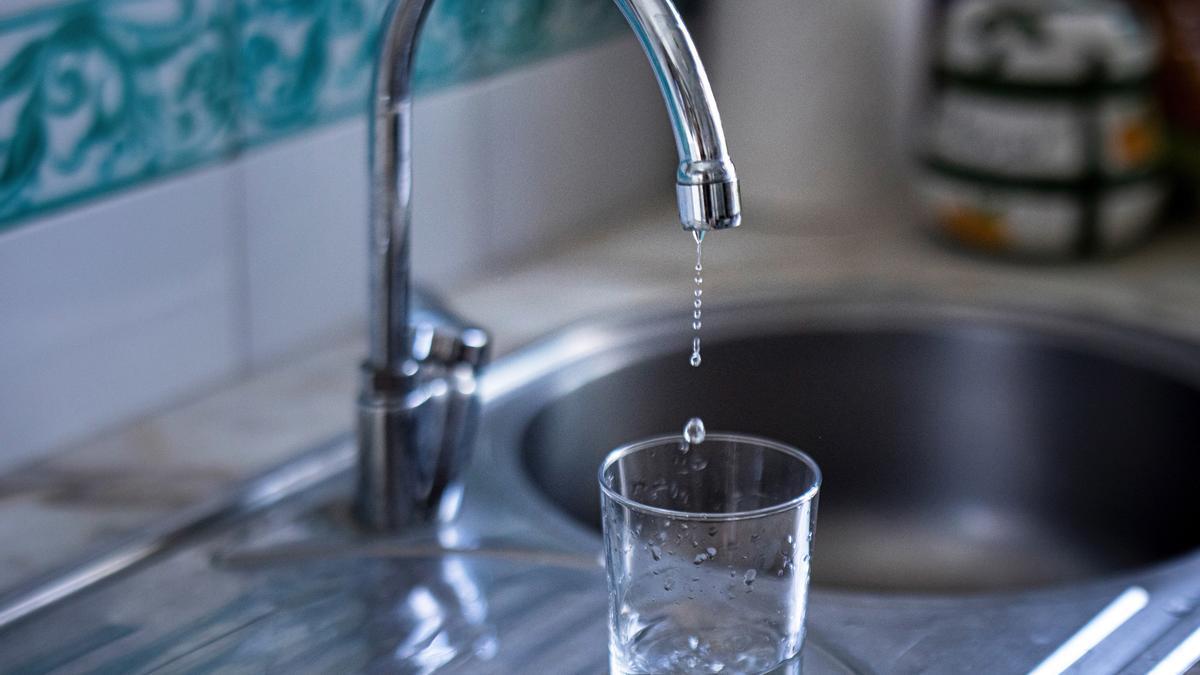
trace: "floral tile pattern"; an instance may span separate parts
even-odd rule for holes
[[[364,112],[377,34],[387,0],[78,0],[0,21],[0,230],[14,226],[29,216],[212,161],[230,158],[242,149]],[[613,35],[624,23],[611,0],[436,0],[417,55],[417,87],[426,90],[481,77]]]

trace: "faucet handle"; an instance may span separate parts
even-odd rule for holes
[[[412,353],[414,360],[420,363],[435,363],[447,367],[456,364],[467,364],[477,370],[487,363],[490,356],[490,337],[486,331],[477,327],[461,327],[425,321],[421,321],[412,327]]]
[[[368,363],[364,363],[362,388],[358,401],[358,426],[360,457],[359,487],[356,508],[360,521],[375,531],[393,532],[452,519],[457,512],[462,496],[461,475],[470,460],[479,419],[478,378],[489,357],[489,335],[477,327],[461,327],[454,322],[422,316],[410,330],[412,354],[400,374],[380,373]]]

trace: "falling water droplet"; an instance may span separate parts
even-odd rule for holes
[[[689,362],[692,367],[698,367],[701,363],[701,357],[698,352],[694,352],[690,357]]]
[[[690,444],[698,444],[703,443],[706,433],[705,427],[703,422],[699,417],[695,417],[688,420],[684,427],[683,434],[685,440]]]

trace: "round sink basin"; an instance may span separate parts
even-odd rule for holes
[[[1168,559],[1200,546],[1200,348],[1107,325],[995,312],[894,307],[848,308],[831,305],[816,310],[787,307],[725,312],[706,322],[701,368],[686,363],[690,339],[683,316],[670,318],[679,331],[657,331],[612,347],[613,366],[586,374],[558,373],[560,393],[538,409],[523,433],[523,465],[544,495],[580,522],[599,528],[596,468],[609,450],[633,439],[680,430],[688,418],[701,415],[710,431],[740,431],[775,438],[802,448],[815,458],[825,472],[814,546],[814,584],[841,589],[952,592],[1027,588],[1111,574]]]

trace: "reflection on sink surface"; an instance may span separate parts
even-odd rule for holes
[[[949,591],[1014,589],[1084,579],[1161,561],[1200,546],[1200,501],[1195,497],[1200,467],[1200,349],[1107,326],[994,312],[888,307],[849,311],[835,305],[813,310],[726,311],[709,322],[702,368],[688,367],[686,330],[679,331],[678,348],[665,353],[661,334],[621,348],[627,357],[622,365],[573,385],[539,410],[523,433],[524,463],[536,486],[576,519],[599,527],[595,469],[607,450],[633,439],[680,429],[687,418],[700,414],[710,430],[745,431],[793,443],[815,457],[825,472],[815,544],[814,582],[820,586],[870,590]]]

